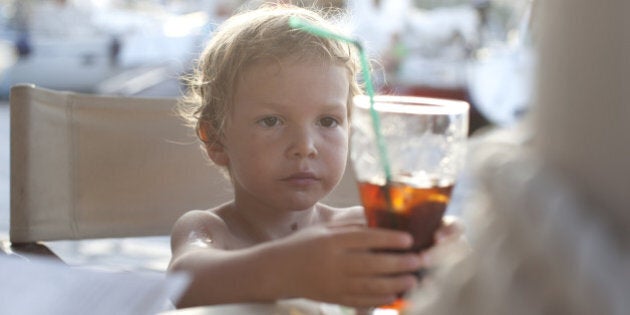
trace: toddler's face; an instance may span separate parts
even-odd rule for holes
[[[300,210],[310,207],[331,191],[337,184],[344,172],[348,147],[348,132],[347,101],[349,90],[349,75],[344,67],[315,62],[270,62],[255,64],[246,70],[236,87],[233,106],[225,131],[225,137],[222,142],[225,152],[225,160],[234,181],[236,203],[258,207],[263,206],[275,209]]]

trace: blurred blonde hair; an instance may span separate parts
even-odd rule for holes
[[[359,56],[354,47],[347,43],[332,39],[319,37],[291,27],[288,19],[294,16],[316,26],[333,32],[340,33],[339,29],[323,15],[313,10],[290,5],[268,4],[257,9],[239,13],[224,22],[216,31],[198,60],[193,74],[188,79],[188,92],[180,103],[180,114],[195,130],[199,139],[207,145],[215,143],[222,135],[232,103],[237,81],[249,66],[262,61],[314,61],[343,66],[347,69],[350,83],[347,106],[350,113],[353,96],[361,93],[361,88],[356,79],[360,70]]]

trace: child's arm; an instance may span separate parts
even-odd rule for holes
[[[182,270],[192,273],[193,282],[180,302],[181,307],[214,304],[248,302],[268,302],[283,298],[303,297],[326,302],[358,307],[366,307],[385,304],[393,301],[398,293],[406,291],[416,285],[416,278],[409,273],[421,267],[420,255],[378,252],[374,249],[409,249],[412,242],[411,237],[405,233],[354,226],[334,227],[321,226],[308,228],[282,239],[240,250],[223,250],[224,240],[220,237],[228,232],[221,219],[209,212],[197,211],[183,216],[175,225],[172,236],[173,257],[169,269],[173,271]]]

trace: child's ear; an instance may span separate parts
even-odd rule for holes
[[[212,126],[208,123],[200,123],[198,133],[200,139],[202,140],[206,149],[208,156],[216,165],[221,166],[228,166],[229,160],[227,153],[221,141],[222,139]]]
[[[213,161],[213,163],[219,166],[226,167],[229,165],[229,158],[221,142],[217,140],[213,142],[205,144],[207,153],[209,158]]]

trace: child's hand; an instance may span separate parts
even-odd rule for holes
[[[326,302],[356,307],[368,307],[392,303],[399,294],[415,287],[417,280],[413,273],[422,266],[420,255],[413,253],[388,252],[384,250],[404,251],[410,249],[412,244],[412,237],[406,233],[380,229],[374,229],[356,226],[333,227],[329,226],[320,226],[306,229],[275,243],[275,260],[279,267],[278,272],[291,283],[287,287],[289,297],[303,297]]]

